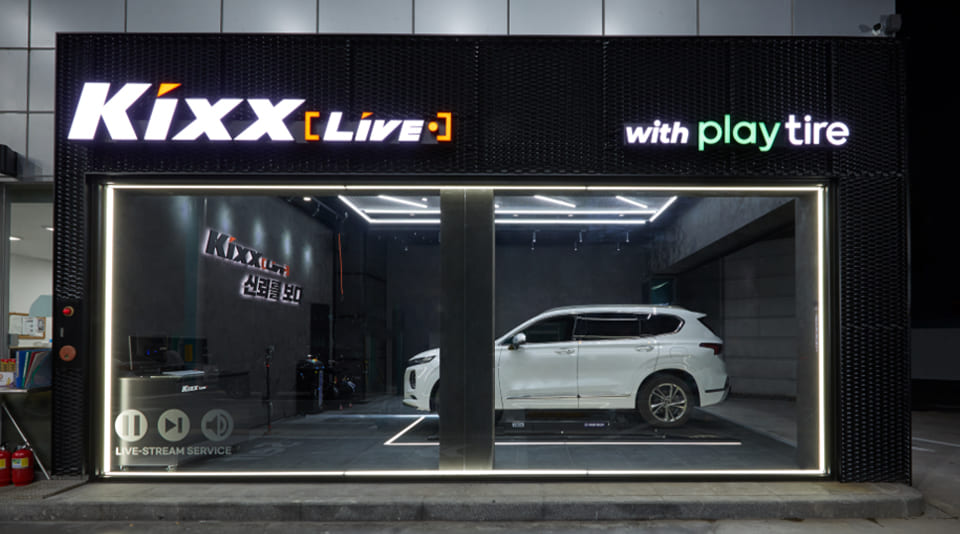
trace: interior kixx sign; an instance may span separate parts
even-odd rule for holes
[[[742,120],[735,122],[730,114],[725,114],[721,121],[709,120],[697,122],[695,128],[679,121],[666,122],[657,120],[647,124],[629,124],[624,126],[624,142],[628,145],[687,145],[695,143],[699,151],[705,151],[708,146],[732,144],[755,147],[761,152],[768,152],[774,145],[795,146],[825,146],[840,147],[848,141],[851,129],[844,122],[815,120],[809,113],[800,117],[790,113],[784,122],[770,122]],[[697,135],[691,139],[691,130]]]
[[[284,98],[275,103],[265,98],[220,98],[214,101],[207,98],[177,98],[169,95],[182,85],[178,83],[160,83],[153,92],[154,83],[126,83],[111,93],[111,83],[87,82],[82,89],[67,138],[71,140],[95,140],[101,123],[105,126],[107,138],[114,141],[194,141],[204,138],[211,141],[258,141],[265,138],[275,142],[402,143],[436,144],[452,141],[452,113],[441,111],[430,117],[378,118],[374,112],[366,111],[353,118],[343,111],[299,110],[307,100],[298,98]],[[152,98],[149,115],[135,124],[130,115],[131,108]],[[257,117],[252,122],[230,119],[245,107]],[[193,119],[174,120],[180,110],[189,110]]]

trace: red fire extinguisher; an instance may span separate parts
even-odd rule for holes
[[[5,486],[11,483],[11,454],[6,448],[5,444],[0,444],[0,486]]]
[[[21,486],[29,484],[34,480],[34,461],[32,449],[24,445],[19,447],[12,455],[12,480],[15,486]]]

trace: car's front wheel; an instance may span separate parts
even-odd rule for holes
[[[668,428],[677,427],[685,424],[690,417],[693,407],[691,390],[688,384],[682,379],[672,375],[660,374],[654,376],[645,382],[640,388],[637,399],[637,408],[640,414],[646,422],[654,426]]]
[[[435,413],[439,413],[439,406],[440,402],[439,397],[439,381],[433,388],[430,395],[429,406],[431,412]]]

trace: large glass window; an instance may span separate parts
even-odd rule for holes
[[[439,269],[436,232],[418,233],[424,224],[393,225],[399,230],[389,235],[370,232],[365,221],[350,210],[351,201],[323,189],[255,190],[244,188],[161,188],[117,185],[105,189],[103,369],[108,390],[104,416],[104,471],[111,475],[160,471],[181,473],[271,472],[278,473],[341,473],[347,470],[435,470],[437,466],[436,415],[404,405],[402,395],[406,358],[434,346],[439,336],[439,311],[427,304],[436,301]],[[410,401],[428,411],[431,390]],[[405,379],[431,386],[429,372]],[[403,205],[374,195],[383,210]]]
[[[442,363],[464,355],[440,353],[442,330],[440,192],[438,188],[355,186],[278,187],[118,184],[104,187],[103,367],[108,391],[103,414],[103,469],[112,476],[130,472],[339,474],[357,472],[431,473],[438,468]],[[579,474],[748,473],[825,473],[824,408],[825,326],[824,188],[818,187],[663,188],[578,186],[547,188],[513,186],[494,190],[494,328],[488,364],[494,366],[494,471]],[[480,425],[461,416],[449,424]]]
[[[584,473],[737,472],[823,472],[822,340],[823,280],[823,191],[818,188],[645,189],[613,188],[498,193],[496,204],[496,324],[507,342],[496,346],[497,406],[495,470],[571,470]],[[544,325],[574,319],[572,346],[550,346],[549,355],[536,345]]]
[[[15,185],[0,184],[0,261],[0,278],[6,283],[0,289],[0,306],[4,322],[0,330],[0,358],[4,359],[0,373],[0,387],[4,391],[20,391],[17,395],[6,394],[2,400],[16,424],[5,414],[0,418],[1,432],[10,447],[19,441],[29,441],[42,466],[50,466],[51,442],[51,389],[53,374],[53,359],[50,352],[54,329],[52,303],[53,267],[53,197],[51,184]]]

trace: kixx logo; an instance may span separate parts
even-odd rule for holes
[[[811,115],[804,115],[800,121],[794,114],[790,114],[785,122],[739,121],[734,123],[730,114],[724,114],[722,121],[698,121],[696,128],[696,143],[699,151],[704,151],[708,145],[724,144],[755,145],[760,152],[767,152],[776,144],[798,146],[816,146],[825,143],[837,147],[844,145],[849,140],[850,128],[843,122],[815,121]],[[688,145],[691,137],[691,128],[679,121],[665,122],[656,119],[652,124],[630,124],[624,126],[624,142],[629,145]]]
[[[211,141],[256,141],[266,136],[272,141],[402,143],[433,143],[452,141],[452,112],[439,112],[428,120],[421,118],[399,119],[378,119],[371,111],[361,112],[359,120],[351,120],[341,111],[330,111],[323,122],[320,111],[306,110],[302,116],[302,130],[295,127],[296,139],[290,128],[292,114],[305,103],[305,99],[282,99],[275,104],[270,99],[254,98],[222,98],[212,102],[206,98],[170,98],[168,94],[180,87],[181,83],[162,83],[158,85],[152,108],[144,126],[136,130],[129,114],[131,107],[143,98],[153,84],[143,83],[125,83],[111,96],[111,83],[87,82],[83,86],[67,138],[71,140],[93,140],[102,121],[111,140],[118,141],[194,141],[204,136]],[[229,121],[229,117],[244,101],[257,118],[252,122]],[[182,101],[193,115],[192,121],[182,124],[171,137],[174,120]]]
[[[204,252],[210,255],[247,266],[254,267],[269,272],[279,274],[285,277],[289,277],[290,271],[289,265],[280,264],[265,257],[262,253],[251,248],[240,245],[235,237],[210,229],[208,235]]]

